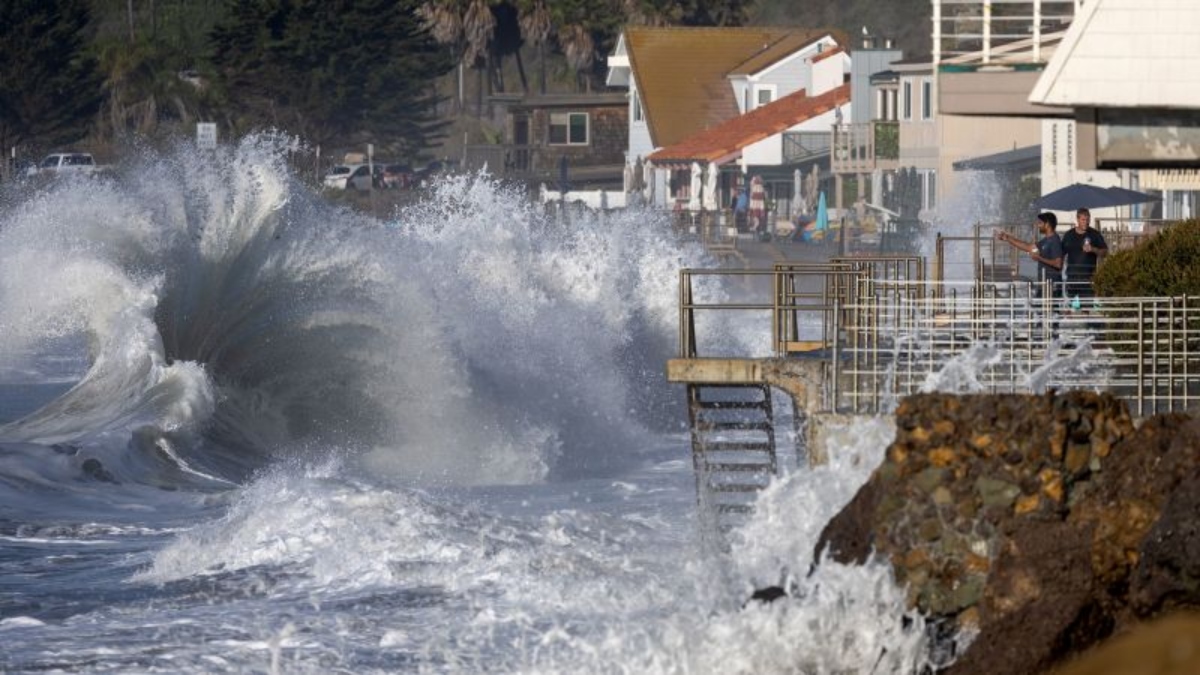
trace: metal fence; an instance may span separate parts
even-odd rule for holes
[[[1187,410],[1200,398],[1200,303],[1188,298],[1095,298],[1083,302],[1052,297],[1048,285],[1029,282],[942,282],[925,280],[923,259],[896,257],[888,259],[838,259],[826,264],[781,264],[770,270],[682,270],[680,278],[680,345],[683,358],[705,357],[696,333],[697,315],[718,310],[769,314],[773,356],[820,358],[826,363],[822,405],[828,412],[875,413],[888,411],[899,398],[924,390],[1000,393],[1037,393],[1052,389],[1104,390],[1126,399],[1135,415]],[[711,274],[769,279],[770,298],[696,301],[696,279]],[[800,326],[817,327],[804,337]]]

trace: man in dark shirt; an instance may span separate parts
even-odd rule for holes
[[[1062,237],[1062,245],[1065,258],[1066,297],[1094,297],[1094,290],[1091,282],[1100,260],[1107,252],[1107,245],[1100,231],[1090,226],[1091,215],[1088,209],[1082,208],[1077,210],[1075,227],[1065,233]]]
[[[1059,235],[1055,232],[1057,225],[1057,217],[1052,213],[1046,212],[1038,215],[1035,222],[1040,238],[1035,245],[1018,239],[1004,231],[997,231],[997,238],[1030,255],[1038,264],[1038,280],[1051,282],[1050,289],[1051,297],[1058,297],[1061,278],[1061,270],[1063,262],[1063,247]]]

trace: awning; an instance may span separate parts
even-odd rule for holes
[[[1041,165],[1041,145],[1035,145],[988,155],[966,159],[954,162],[952,166],[955,171],[987,171],[1017,173],[1026,173],[1039,170]]]

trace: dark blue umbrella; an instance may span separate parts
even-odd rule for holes
[[[1154,201],[1160,201],[1161,197],[1141,192],[1120,187],[1111,187],[1106,190],[1123,200],[1122,204],[1136,204]]]
[[[1089,209],[1121,206],[1152,201],[1157,198],[1147,194],[1121,188],[1103,188],[1087,184],[1075,183],[1042,196],[1034,202],[1036,208],[1058,211],[1071,211],[1081,208]]]

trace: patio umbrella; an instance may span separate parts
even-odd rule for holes
[[[819,170],[818,166],[814,164],[811,172],[806,179],[806,184],[805,199],[807,207],[815,207],[818,198],[819,176]]]
[[[807,242],[818,242],[824,240],[829,224],[825,194],[822,190],[819,194],[817,201],[815,220],[807,223],[804,227],[802,233],[803,240]]]
[[[1141,192],[1120,187],[1111,187],[1106,190],[1124,200],[1123,204],[1137,204],[1155,201],[1161,201],[1160,197]]]
[[[652,203],[654,199],[655,183],[655,178],[654,174],[655,170],[654,165],[650,162],[643,163],[643,182],[644,196],[647,203]],[[639,162],[642,160],[639,157]]]
[[[1154,196],[1123,189],[1103,188],[1087,184],[1075,183],[1042,196],[1033,203],[1038,208],[1059,211],[1069,211],[1081,208],[1100,208],[1129,205],[1154,200]]]
[[[646,184],[646,177],[645,179],[646,169],[641,157],[639,156],[636,160],[633,166],[633,179],[632,190],[636,192],[641,192],[645,190]]]
[[[705,209],[714,210],[718,208],[718,202],[717,197],[719,173],[719,167],[714,163],[709,163],[707,166],[706,176],[703,199],[703,206]]]
[[[628,163],[625,164],[623,175],[623,180],[624,192],[629,193],[635,191],[634,179],[634,169],[632,165]]]
[[[803,184],[804,180],[803,175],[800,169],[795,169],[793,175],[793,190],[792,217],[797,218],[807,210],[803,193],[804,189]]]
[[[691,166],[690,179],[690,190],[688,204],[688,209],[694,211],[700,209],[700,200],[702,185],[702,173],[701,165],[697,162],[693,162]]]
[[[816,229],[820,231],[827,230],[829,226],[827,206],[825,192],[821,191],[819,194],[816,216]]]
[[[766,208],[765,207],[765,189],[762,181],[761,176],[756,175],[751,180],[749,196],[749,214],[751,221],[752,229],[761,229],[765,227]]]

